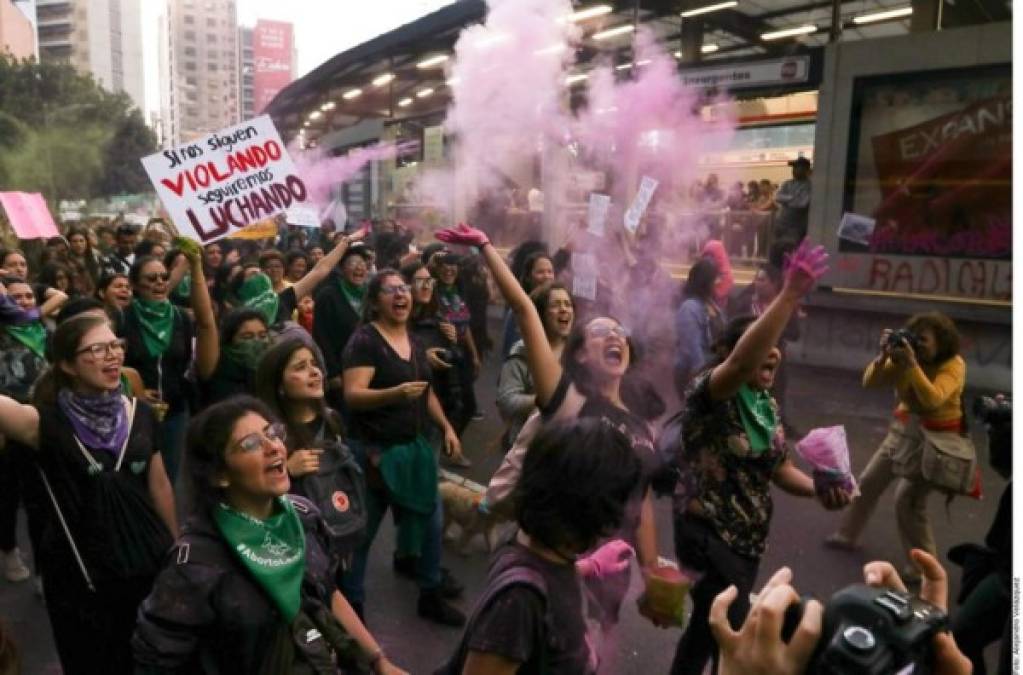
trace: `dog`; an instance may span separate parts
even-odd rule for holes
[[[438,490],[443,506],[443,532],[446,540],[453,541],[457,538],[450,532],[451,524],[458,524],[460,531],[456,546],[460,554],[467,555],[470,542],[478,534],[483,536],[488,553],[493,552],[498,544],[499,536],[498,527],[504,520],[496,514],[480,512],[479,507],[485,492],[484,486],[441,469]]]

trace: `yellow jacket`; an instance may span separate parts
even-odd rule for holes
[[[966,378],[966,365],[961,356],[956,355],[940,364],[923,366],[918,364],[911,368],[899,366],[887,358],[881,365],[877,360],[871,362],[865,370],[862,381],[864,387],[894,386],[899,403],[896,412],[917,414],[923,421],[944,422],[956,420],[962,417],[961,400]]]

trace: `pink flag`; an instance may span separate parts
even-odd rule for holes
[[[40,193],[8,192],[0,192],[0,203],[5,211],[18,238],[23,240],[30,239],[56,237],[60,234],[44,199]]]

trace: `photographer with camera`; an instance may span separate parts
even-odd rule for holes
[[[989,458],[992,468],[1003,478],[1010,481],[1005,487],[994,519],[982,545],[971,543],[960,544],[949,550],[948,558],[962,568],[962,582],[958,599],[960,609],[952,623],[952,633],[974,666],[974,675],[984,675],[988,672],[984,660],[984,650],[990,644],[1001,639],[998,670],[999,675],[1011,673],[1012,545],[1012,400],[1000,394],[998,397],[978,397],[973,408],[974,418],[987,425]]]
[[[717,595],[711,607],[709,625],[721,651],[718,675],[797,675],[811,672],[820,675],[861,675],[902,672],[909,665],[917,673],[919,665],[934,675],[967,675],[972,672],[970,662],[957,647],[955,639],[946,631],[948,583],[946,573],[934,557],[916,548],[910,557],[923,579],[919,598],[910,595],[892,564],[878,560],[864,565],[864,585],[852,585],[836,593],[824,607],[815,599],[802,600],[791,584],[793,575],[788,567],[780,568],[764,586],[740,630],[733,630],[727,614],[738,593],[734,585]]]
[[[895,503],[897,525],[904,552],[916,547],[936,556],[936,548],[926,506],[929,494],[935,489],[950,494],[965,494],[972,483],[975,466],[975,454],[967,436],[961,400],[966,378],[966,363],[959,354],[960,339],[954,323],[943,313],[929,312],[912,316],[901,330],[882,330],[879,355],[866,367],[862,381],[864,387],[894,386],[898,401],[887,435],[859,478],[860,494],[848,510],[838,531],[827,538],[826,543],[829,547],[853,550],[880,497],[891,482],[897,479]],[[904,576],[912,582],[920,578],[912,565],[904,567]]]

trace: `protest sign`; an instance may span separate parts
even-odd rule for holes
[[[286,212],[286,222],[290,225],[312,228],[320,228],[320,219],[317,210],[311,206],[299,206],[290,208]]]
[[[263,115],[183,145],[145,157],[142,162],[157,192],[180,233],[205,244],[244,228],[253,223],[264,220],[306,201],[307,191],[269,116]]]
[[[588,231],[597,236],[604,236],[604,232],[607,215],[610,203],[610,196],[597,193],[592,193],[589,200],[588,215]]]
[[[641,219],[648,206],[654,192],[659,184],[657,180],[644,176],[641,181],[640,185],[635,198],[624,217],[624,226],[633,234],[637,231]]]
[[[0,202],[18,238],[23,240],[61,236],[42,195],[38,193],[10,192],[0,192]]]
[[[595,302],[597,290],[597,266],[595,257],[588,253],[573,253],[571,260],[572,273],[573,277],[572,295],[581,298]]]

